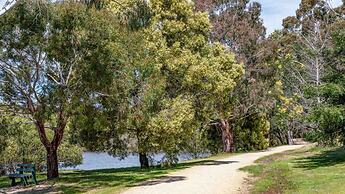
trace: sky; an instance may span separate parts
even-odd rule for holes
[[[262,4],[262,17],[264,21],[264,24],[267,29],[267,34],[271,34],[274,30],[283,28],[282,27],[282,20],[288,16],[294,16],[297,9],[301,0],[254,0]],[[336,7],[342,4],[341,0],[329,0],[329,3],[330,1],[332,7]]]
[[[296,15],[295,14],[295,12],[298,7],[301,0],[254,0],[260,2],[262,5],[263,12],[262,13],[262,17],[264,21],[264,23],[267,29],[267,34],[271,34],[274,30],[283,28],[282,27],[282,20],[288,16]],[[330,1],[332,6],[335,7],[341,5],[341,0],[328,0]],[[5,4],[6,0],[0,0],[0,9]],[[5,10],[1,9],[0,14]]]

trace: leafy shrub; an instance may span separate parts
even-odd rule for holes
[[[263,114],[259,114],[259,113],[251,116],[246,119],[241,127],[237,127],[235,130],[235,142],[236,150],[238,151],[242,151],[261,150],[265,149],[269,146],[269,142],[268,135],[270,128],[270,124],[265,115]]]

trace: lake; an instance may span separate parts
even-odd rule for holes
[[[60,168],[63,170],[91,170],[102,169],[117,168],[134,167],[138,167],[140,166],[139,159],[139,155],[137,154],[133,154],[123,159],[117,158],[118,157],[113,157],[110,155],[106,153],[88,152],[84,152],[83,155],[83,161],[81,165],[77,165],[76,167],[70,167]],[[178,158],[179,158],[179,161],[184,161],[189,160],[195,158],[190,154],[180,154]],[[157,161],[161,161],[164,156],[164,154],[155,154],[154,159],[157,163]],[[206,157],[210,154],[199,154],[198,158],[199,157]]]

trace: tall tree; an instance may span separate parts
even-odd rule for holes
[[[148,48],[147,33],[144,29],[149,25],[151,13],[147,2],[143,1],[137,1],[126,0],[122,1],[110,1],[106,9],[113,13],[115,17],[120,19],[120,25],[123,29],[124,42],[116,52],[122,53],[123,57],[122,59],[126,69],[125,76],[123,80],[125,88],[118,88],[118,80],[108,86],[108,92],[101,98],[96,99],[95,103],[101,104],[101,108],[94,106],[89,106],[83,110],[84,114],[74,120],[74,127],[79,129],[79,135],[82,145],[91,150],[99,150],[106,151],[113,156],[124,157],[131,152],[136,152],[139,156],[139,161],[142,168],[149,168],[149,157],[153,150],[152,136],[154,132],[149,127],[149,123],[153,116],[159,112],[162,108],[162,101],[164,97],[163,87],[165,83],[154,60],[154,54],[152,50]],[[121,91],[121,97],[122,101],[116,101],[120,89]],[[89,127],[94,127],[96,130],[89,131]],[[121,116],[116,112],[124,112]]]
[[[283,22],[285,36],[290,37],[289,39],[291,47],[290,52],[291,59],[295,63],[299,63],[303,68],[288,67],[290,70],[290,74],[294,76],[293,79],[297,81],[296,86],[301,91],[306,91],[303,87],[309,87],[313,89],[307,92],[301,93],[305,99],[309,98],[305,105],[308,110],[314,105],[322,103],[322,99],[318,90],[319,86],[321,86],[323,77],[325,73],[325,58],[324,54],[331,43],[331,37],[330,28],[335,19],[340,16],[330,7],[327,1],[321,0],[312,1],[302,0],[299,8],[296,12],[296,16],[287,17]],[[314,93],[312,98],[310,98],[310,93]]]
[[[256,2],[251,2],[248,0],[195,0],[196,9],[206,11],[209,13],[213,25],[212,32],[212,40],[219,41],[225,45],[236,54],[236,59],[244,64],[245,70],[245,74],[242,78],[241,82],[236,86],[235,91],[231,94],[233,110],[231,116],[228,118],[233,137],[235,137],[235,133],[241,133],[241,127],[247,128],[243,125],[251,125],[246,121],[254,121],[258,119],[252,117],[260,115],[267,119],[266,113],[270,110],[272,98],[266,93],[272,82],[269,78],[269,68],[266,64],[265,57],[266,49],[264,46],[266,29],[261,18],[261,5]],[[245,140],[237,139],[236,141],[241,142]]]
[[[228,93],[232,91],[243,71],[242,65],[236,63],[234,57],[229,51],[219,44],[209,44],[210,26],[207,14],[199,12],[195,13],[191,2],[172,0],[167,1],[155,0],[148,3],[149,13],[148,20],[125,20],[129,26],[129,36],[137,37],[127,43],[126,63],[128,68],[129,88],[127,98],[125,125],[126,130],[121,136],[131,142],[127,147],[132,151],[139,153],[139,159],[142,167],[148,167],[148,156],[153,153],[165,153],[165,159],[169,162],[176,162],[177,154],[190,148],[194,137],[202,129],[216,123],[220,124],[222,119],[227,117],[230,99]],[[128,1],[129,8],[122,10],[113,5],[109,7],[117,14],[132,12],[136,5]],[[224,127],[224,142],[226,142],[226,149],[230,150],[231,139],[228,128]],[[136,148],[132,148],[134,142]],[[139,12],[147,14],[148,12]]]
[[[166,55],[161,55],[159,63],[162,64],[161,72],[165,75],[167,82],[167,93],[170,98],[189,96],[193,105],[195,117],[198,121],[200,129],[213,124],[221,126],[225,151],[230,151],[232,148],[232,134],[229,127],[229,123],[227,119],[231,113],[230,109],[230,94],[243,72],[242,66],[236,63],[233,55],[225,48],[219,44],[210,44],[210,24],[207,14],[202,12],[193,12],[193,8],[191,3],[187,1],[152,1],[155,15],[152,27],[153,29],[152,38],[161,37],[166,41],[166,47],[158,47],[157,53],[163,53]],[[155,28],[159,23],[160,29]]]
[[[63,138],[66,126],[75,112],[77,106],[91,96],[95,96],[98,88],[107,83],[110,74],[109,70],[116,72],[118,67],[116,61],[112,59],[113,54],[108,42],[112,40],[111,19],[105,14],[87,8],[77,3],[63,4],[56,4],[43,1],[27,1],[23,0],[16,3],[14,7],[0,17],[1,27],[0,31],[1,35],[0,72],[0,94],[3,113],[8,113],[30,120],[36,127],[39,137],[47,152],[47,178],[51,179],[59,177],[57,152]],[[47,128],[54,133],[51,139],[47,134]],[[99,75],[104,79],[100,80]]]
[[[315,130],[317,134],[317,139],[313,139],[322,144],[341,145],[345,145],[345,120],[344,116],[345,112],[345,75],[344,77],[345,68],[344,64],[345,60],[345,43],[344,45],[345,37],[345,23],[343,19],[339,19],[333,24],[331,29],[332,43],[330,47],[327,50],[325,59],[326,73],[322,80],[324,82],[319,89],[320,91],[320,95],[323,99],[323,103],[314,109],[312,113],[313,120],[318,122],[319,129]]]
[[[324,99],[322,95],[322,90],[324,78],[329,70],[325,54],[332,44],[331,29],[332,25],[337,19],[342,17],[341,9],[334,9],[330,6],[328,1],[320,0],[313,1],[303,0],[296,12],[296,16],[287,17],[283,22],[284,29],[281,33],[276,33],[276,39],[279,44],[279,52],[277,53],[281,62],[280,66],[283,72],[281,75],[284,87],[284,91],[288,98],[298,95],[299,99],[298,101],[303,107],[304,117],[310,117],[313,110],[324,103]],[[313,119],[294,120],[287,122],[289,126],[297,124],[297,131],[308,129],[315,129],[319,127],[319,121],[313,121]]]

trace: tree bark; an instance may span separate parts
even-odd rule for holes
[[[141,168],[149,168],[149,161],[146,153],[139,153],[139,159]]]
[[[54,129],[54,136],[52,141],[50,142],[47,137],[44,125],[44,123],[41,119],[36,121],[36,126],[38,130],[39,136],[42,143],[46,149],[47,153],[46,163],[47,167],[47,179],[49,180],[54,179],[59,177],[58,165],[58,161],[57,152],[58,148],[61,143],[63,137],[64,131],[67,121],[64,119],[59,118],[58,126]]]
[[[294,144],[293,139],[293,132],[290,130],[288,130],[288,145],[293,145]]]
[[[136,131],[136,135],[138,146],[137,144],[138,148],[139,157],[140,167],[143,168],[149,168],[149,162],[145,146],[146,140],[145,136],[142,133],[142,132],[141,128],[137,128]]]
[[[228,121],[223,119],[223,120],[220,121],[220,126],[222,133],[223,151],[229,153],[234,151],[234,147],[233,132],[231,129],[230,125]]]
[[[49,180],[54,179],[59,177],[58,167],[58,163],[57,150],[53,148],[47,148],[47,179]]]

